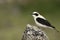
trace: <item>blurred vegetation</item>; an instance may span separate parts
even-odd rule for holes
[[[0,0],[0,40],[21,40],[22,35],[25,28],[28,23],[33,24],[31,25],[35,25],[34,21],[32,16],[31,16],[33,11],[37,11],[38,12],[47,18],[47,20],[49,20],[52,25],[54,25],[60,32],[60,0]],[[48,35],[50,40],[60,40],[60,33],[58,33],[53,30],[49,29],[46,29],[43,31],[47,32],[47,36]]]

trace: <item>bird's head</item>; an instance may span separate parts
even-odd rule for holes
[[[32,16],[35,18],[39,18],[37,17],[44,19],[45,19],[42,15],[37,12],[33,12]]]
[[[38,17],[40,14],[37,12],[33,12],[32,16],[34,17]]]

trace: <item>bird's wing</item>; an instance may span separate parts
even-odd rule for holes
[[[44,25],[48,26],[53,27],[48,21],[41,18],[36,18],[37,22],[38,22]]]

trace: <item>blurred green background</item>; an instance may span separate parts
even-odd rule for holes
[[[35,25],[32,15],[32,12],[35,11],[39,12],[40,14],[47,18],[48,21],[53,25],[60,31],[60,0],[0,0],[0,40],[21,40],[22,36],[23,33],[25,29],[27,24],[30,24]],[[57,33],[56,31],[49,29],[45,29],[43,30],[47,33],[47,37],[48,36],[50,40],[60,40],[60,33]]]

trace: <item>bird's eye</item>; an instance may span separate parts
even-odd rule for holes
[[[38,16],[38,14],[33,14],[36,16]]]

